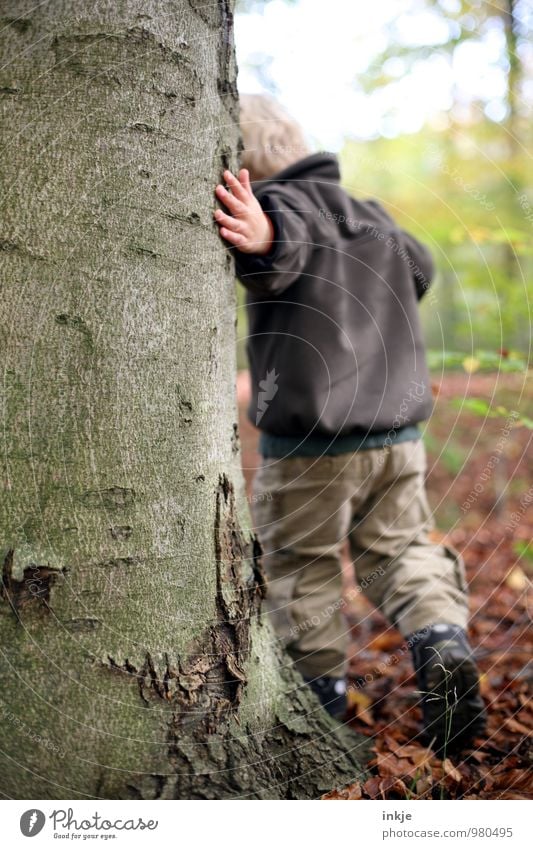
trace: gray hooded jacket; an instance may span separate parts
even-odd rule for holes
[[[338,161],[333,154],[316,153],[298,161],[266,181],[254,184],[254,193],[275,227],[272,250],[265,256],[244,254],[233,248],[238,277],[246,288],[249,331],[247,347],[252,379],[251,421],[269,434],[291,437],[361,435],[409,426],[428,417],[433,406],[417,304],[429,285],[434,270],[429,250],[400,228],[376,200],[355,200],[341,188]]]

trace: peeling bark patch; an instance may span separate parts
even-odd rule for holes
[[[136,681],[142,701],[148,706],[154,699],[169,701],[175,706],[171,726],[171,748],[177,745],[176,738],[185,731],[198,739],[222,731],[232,716],[236,716],[246,681],[246,666],[250,652],[250,622],[258,614],[261,600],[264,594],[264,578],[260,564],[260,549],[254,537],[247,540],[238,523],[233,485],[225,475],[221,475],[216,493],[215,516],[215,544],[217,577],[216,620],[196,642],[186,658],[172,658],[167,654],[158,659],[146,651],[142,663],[136,665],[128,658],[123,663],[109,656],[104,666],[128,675]]]
[[[163,663],[158,662],[150,653],[146,651],[144,661],[141,666],[136,666],[128,659],[120,663],[110,656],[104,664],[116,672],[126,674],[136,682],[139,691],[139,695],[144,704],[149,705],[154,697],[158,700],[162,699],[168,701],[177,700],[179,704],[184,704],[188,701],[182,694],[192,691],[197,690],[205,684],[205,678],[200,674],[207,671],[210,662],[208,657],[198,663],[191,661],[182,665],[178,659],[173,664],[165,653]]]
[[[232,620],[237,615],[242,595],[241,576],[242,563],[248,553],[248,546],[238,525],[235,510],[235,503],[233,486],[226,476],[221,475],[217,495],[215,530],[215,547],[217,559],[217,570],[219,597],[219,601],[222,605],[225,616]]]
[[[233,683],[233,702],[238,706],[243,686],[246,682],[244,667],[248,658],[250,618],[258,613],[261,595],[256,583],[254,570],[250,579],[243,576],[253,557],[253,541],[246,540],[238,522],[235,503],[234,487],[225,474],[220,476],[216,499],[215,536],[215,548],[217,563],[217,605],[219,612],[219,619],[214,636],[214,640],[218,650],[225,659],[230,679]]]
[[[363,774],[362,765],[370,759],[369,740],[360,740],[318,708],[318,701],[309,689],[298,685],[279,647],[276,651],[280,672],[286,683],[286,692],[279,705],[273,725],[250,734],[251,728],[240,729],[236,722],[228,723],[227,718],[235,715],[225,707],[221,691],[210,678],[211,657],[205,655],[190,659],[187,665],[182,666],[177,699],[192,707],[171,715],[168,734],[168,757],[169,769],[160,775],[142,773],[129,776],[128,788],[129,798],[148,799],[220,799],[239,797],[266,799],[316,799],[333,786],[343,786]],[[146,664],[142,672],[150,679],[150,668]]]
[[[251,652],[250,623],[257,614],[265,584],[261,563],[261,547],[256,539],[247,540],[238,523],[233,485],[226,475],[221,475],[216,491],[215,534],[217,581],[217,615],[215,621],[196,642],[185,659],[164,654],[155,657],[148,652],[135,664],[129,659],[120,662],[109,656],[103,665],[112,672],[127,676],[137,686],[140,698],[147,709],[168,704],[167,746],[168,768],[163,774],[129,774],[127,789],[129,799],[231,798],[241,795],[251,798],[311,799],[320,796],[333,786],[347,784],[362,773],[361,763],[369,759],[355,737],[350,735],[324,712],[318,710],[318,701],[309,689],[298,685],[279,647],[275,649],[280,673],[286,684],[286,693],[277,705],[275,724],[253,735],[248,728],[239,730],[239,705],[246,682],[246,663]]]
[[[10,549],[5,556],[2,572],[2,598],[8,602],[17,616],[19,610],[31,604],[49,609],[50,591],[57,578],[62,574],[62,570],[52,569],[45,565],[31,564],[25,568],[21,580],[16,580],[13,576],[13,567],[14,549]]]
[[[83,492],[80,497],[81,502],[88,507],[101,507],[109,509],[128,507],[134,503],[136,498],[135,490],[116,486],[100,490],[91,490]]]

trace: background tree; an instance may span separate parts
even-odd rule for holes
[[[1,242],[2,480],[0,543],[3,572],[0,629],[2,649],[1,793],[13,798],[220,798],[231,796],[307,798],[354,779],[358,769],[357,738],[344,736],[290,670],[259,613],[263,584],[258,546],[251,533],[241,480],[235,406],[235,308],[232,264],[212,224],[213,190],[224,166],[236,167],[237,101],[231,2],[128,0],[31,3],[24,0],[1,0],[2,216]]]

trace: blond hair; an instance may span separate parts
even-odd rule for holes
[[[260,94],[240,95],[240,125],[244,146],[241,156],[242,167],[249,169],[251,180],[267,179],[294,162],[307,156],[311,151],[306,143],[302,129],[274,98]]]

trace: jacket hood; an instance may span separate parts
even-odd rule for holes
[[[340,186],[340,171],[338,158],[335,154],[327,152],[317,152],[295,162],[263,181],[254,181],[253,188],[265,209],[268,201],[269,213],[273,218],[279,201],[271,202],[268,197],[271,189],[275,189],[277,194],[290,191],[290,185],[294,185],[297,192],[313,193],[321,197],[321,206],[331,211],[331,217],[340,234],[358,242],[377,236],[379,232],[390,233],[397,229],[394,222],[384,208],[372,199],[360,200],[343,192]],[[331,225],[322,221],[324,233],[329,232]]]

